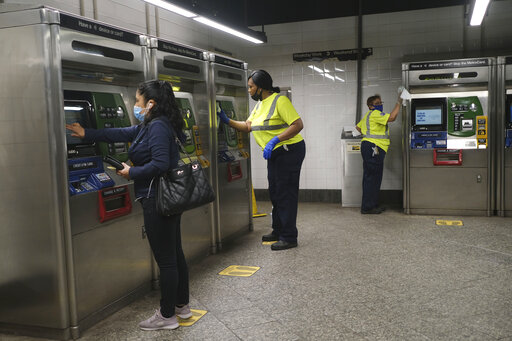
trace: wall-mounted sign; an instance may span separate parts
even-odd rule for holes
[[[339,50],[323,51],[315,52],[293,53],[293,60],[298,62],[307,61],[320,61],[332,58],[336,58],[340,61],[357,60],[358,58],[358,49],[348,49],[344,50]],[[373,54],[373,48],[362,48],[362,59],[366,59],[366,57]]]

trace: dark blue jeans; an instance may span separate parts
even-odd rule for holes
[[[300,177],[301,166],[305,156],[305,142],[303,141],[293,144],[287,145],[288,151],[282,146],[276,149],[272,152],[271,157],[267,162],[269,189],[270,198],[273,206],[272,213],[272,222],[273,234],[279,236],[279,239],[288,242],[296,243],[298,234],[296,223],[298,204],[299,181]]]
[[[161,314],[165,317],[172,317],[175,313],[175,305],[189,304],[189,282],[188,269],[181,243],[181,237],[180,226],[181,214],[167,217],[158,214],[156,210],[156,199],[155,197],[141,199],[143,210],[145,228],[152,252],[158,265],[160,272],[160,285],[161,295],[160,306]]]
[[[384,160],[386,153],[383,149],[368,141],[362,141],[361,146],[361,153],[363,160],[363,180],[362,184],[363,188],[363,192],[361,210],[366,211],[378,207],[380,187],[381,185],[383,173]],[[377,148],[378,154],[373,151]]]

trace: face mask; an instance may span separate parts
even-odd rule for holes
[[[258,101],[262,99],[261,95],[261,91],[259,94],[258,91],[260,89],[257,89],[254,95],[251,95],[251,98],[256,101]]]
[[[134,106],[133,111],[134,111],[134,115],[135,117],[138,121],[143,122],[144,118],[144,114],[141,113],[144,109],[138,106]]]
[[[152,105],[150,102],[147,107],[144,109],[140,107],[136,106],[134,106],[134,115],[137,120],[141,122],[143,122],[145,117],[145,115],[152,106]],[[142,113],[143,109],[146,112]]]
[[[382,104],[380,105],[376,105],[372,106],[374,107],[374,110],[378,110],[382,112],[383,110],[383,106]]]

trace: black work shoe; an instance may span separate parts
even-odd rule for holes
[[[361,208],[361,214],[381,214],[384,210],[381,208],[373,208],[369,210],[362,210]]]
[[[279,237],[278,236],[271,233],[269,234],[263,235],[262,237],[262,241],[278,241],[279,239]]]
[[[277,251],[278,250],[283,250],[291,248],[297,247],[298,244],[296,243],[287,242],[282,240],[279,240],[279,241],[271,245],[271,250]]]

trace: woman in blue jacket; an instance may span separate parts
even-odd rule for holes
[[[138,325],[142,330],[174,329],[179,327],[176,315],[182,318],[188,318],[192,316],[189,306],[189,285],[188,270],[181,243],[180,222],[181,214],[167,217],[156,212],[156,177],[168,170],[177,167],[179,159],[179,151],[174,139],[176,133],[181,135],[183,123],[172,88],[168,82],[154,80],[141,83],[136,92],[136,102],[134,108],[134,115],[142,123],[127,128],[85,129],[77,122],[65,127],[72,131],[72,136],[77,136],[87,141],[118,142],[132,142],[128,152],[133,167],[123,163],[124,168],[117,173],[127,179],[133,179],[136,198],[142,204],[145,228],[152,251],[160,270],[160,280],[161,294],[160,307],[153,316]]]

